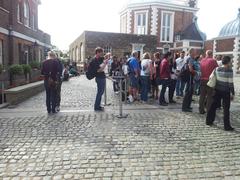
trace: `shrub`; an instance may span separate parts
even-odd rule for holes
[[[3,69],[3,65],[1,63],[0,65],[0,75],[2,73]]]
[[[40,69],[40,62],[36,61],[32,61],[31,63],[30,61],[30,65],[32,69],[37,68],[35,69]]]
[[[31,67],[31,66],[27,64],[23,64],[20,66],[22,66],[24,74],[26,74],[30,73],[32,68]]]
[[[23,73],[23,69],[22,65],[16,64],[12,65],[9,67],[9,70],[10,74],[15,75],[22,75]]]

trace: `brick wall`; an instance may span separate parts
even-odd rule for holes
[[[204,44],[204,48],[205,52],[207,50],[212,50],[213,52],[213,48],[214,42],[213,40],[208,40],[207,41],[206,40]]]
[[[216,40],[216,52],[222,52],[233,51],[234,47],[234,42],[235,38],[232,38],[228,39]]]

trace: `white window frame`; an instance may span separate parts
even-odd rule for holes
[[[120,32],[123,33],[127,33],[127,14],[125,14],[121,16],[121,27]]]
[[[136,11],[135,14],[135,20],[134,33],[136,34],[143,35],[147,35],[148,33],[148,10],[144,10],[146,11]],[[141,15],[141,24],[143,24],[143,18],[142,18],[145,13],[145,18],[146,18],[145,22],[145,26],[138,26],[138,15]]]
[[[3,64],[3,40],[0,39],[0,64],[4,65]]]
[[[35,19],[36,21],[35,17],[36,17],[34,13],[32,16],[32,26],[33,30],[36,30],[35,22],[36,24]]]
[[[18,22],[22,23],[21,22],[21,11],[20,2],[18,2],[17,9],[17,18]]]
[[[174,26],[174,18],[175,12],[167,11],[162,11],[161,14],[161,27],[160,42],[173,42]],[[164,26],[163,22],[164,14],[169,14],[170,16],[170,26],[166,26],[166,23]],[[169,40],[167,40],[167,30],[165,29],[165,33],[163,30],[164,28],[170,28],[169,29]],[[166,20],[165,22],[167,22]]]
[[[105,46],[104,49],[104,54],[111,53],[112,53],[112,47],[110,46]]]
[[[24,25],[28,27],[30,27],[30,8],[29,4],[27,0],[25,0],[24,3]]]

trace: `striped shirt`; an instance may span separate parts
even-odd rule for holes
[[[227,92],[231,92],[233,96],[235,94],[233,80],[233,70],[230,68],[221,67],[217,67],[215,72],[216,74],[216,85],[215,89],[221,91]]]

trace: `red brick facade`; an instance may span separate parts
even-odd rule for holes
[[[34,61],[40,61],[44,56],[44,52],[51,47],[50,35],[47,34],[38,29],[38,10],[39,0],[2,0],[3,4],[2,2],[0,9],[0,15],[1,19],[0,24],[0,39],[3,43],[3,63],[5,67],[12,64],[24,63]],[[29,18],[24,18],[24,2],[28,5],[27,9],[29,13]],[[29,20],[29,26],[28,22]]]
[[[226,39],[216,40],[216,52],[224,52],[233,51],[234,47],[234,42],[235,38],[228,38],[230,39]]]

